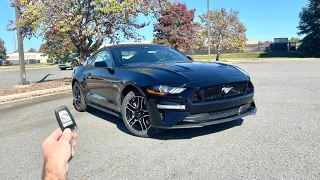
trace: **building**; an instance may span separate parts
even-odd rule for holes
[[[247,42],[246,40],[246,45],[258,45],[259,43],[259,41],[257,40],[248,40]]]
[[[25,52],[24,55],[25,60],[25,64],[30,64],[47,63],[53,63],[53,60],[48,58],[48,57],[43,54],[45,53],[31,52]],[[19,54],[18,52],[14,52],[16,53],[7,54],[8,57],[7,62],[8,60],[11,65],[19,65]]]

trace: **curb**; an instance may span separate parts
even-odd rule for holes
[[[47,95],[59,93],[71,91],[71,86],[63,86],[63,87],[48,89],[41,90],[28,92],[17,94],[16,94],[5,96],[0,97],[0,103],[4,103],[18,100],[25,99],[33,97],[37,97]]]

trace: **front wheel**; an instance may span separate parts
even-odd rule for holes
[[[75,82],[73,86],[73,90],[72,88],[73,94],[73,104],[76,110],[80,112],[86,111],[87,107],[81,87],[78,82]]]
[[[143,137],[151,137],[155,135],[156,129],[152,127],[151,128],[149,112],[145,99],[140,93],[135,91],[130,91],[125,97],[122,104],[121,108],[122,118],[126,127],[130,133],[131,133],[136,136]]]

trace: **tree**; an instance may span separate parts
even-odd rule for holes
[[[164,4],[165,1],[159,0],[111,0],[107,1],[101,0],[36,0],[20,0],[20,5],[22,13],[21,19],[18,21],[17,25],[22,27],[22,32],[24,37],[28,37],[45,35],[49,31],[57,32],[62,35],[69,37],[72,43],[80,55],[80,60],[82,61],[101,46],[104,41],[108,41],[112,43],[118,43],[122,38],[127,39],[133,39],[138,40],[144,38],[136,32],[137,29],[145,27],[148,23],[144,22],[140,23],[138,17],[154,14],[159,11],[159,6]]]
[[[309,0],[309,3],[307,7],[302,8],[302,11],[299,16],[300,16],[300,22],[298,28],[299,30],[298,35],[302,35],[306,36],[302,39],[302,43],[300,46],[299,51],[302,51],[305,55],[309,56],[313,56],[320,57],[320,0]]]
[[[263,45],[263,42],[262,41],[258,41],[258,45]]]
[[[40,46],[39,52],[45,53],[49,58],[52,58],[59,61],[68,62],[74,62],[75,59],[71,58],[70,55],[71,54],[76,52],[76,48],[71,41],[71,39],[58,31],[47,31],[45,35],[45,43]]]
[[[177,50],[186,51],[190,51],[192,43],[192,37],[195,31],[194,15],[195,9],[188,10],[185,4],[175,2],[171,4],[165,8],[160,12],[160,17],[156,20],[158,21],[154,26],[154,38],[153,42],[155,43],[167,45]]]
[[[293,37],[288,41],[291,42],[296,42],[294,43],[300,42],[300,39],[298,38]]]
[[[220,57],[220,53],[225,50],[244,50],[246,46],[246,28],[244,24],[240,21],[239,16],[239,12],[235,10],[231,10],[228,12],[223,8],[220,10],[214,10],[209,12],[210,26],[211,29],[210,34],[210,39],[213,46],[217,52],[216,61],[219,61]],[[204,34],[208,34],[207,26],[208,22],[207,13],[200,15],[202,25]]]
[[[205,44],[205,38],[201,28],[201,24],[196,22],[195,25],[195,30],[191,38],[192,43],[191,44],[191,50],[193,51],[201,49],[203,49]]]
[[[5,60],[6,58],[6,53],[7,49],[6,49],[4,41],[0,38],[0,59]]]
[[[0,37],[0,59],[1,59],[5,60],[6,58],[6,54],[7,48],[6,50],[4,39],[3,41]]]
[[[33,48],[31,48],[27,51],[30,52],[37,52],[37,50]]]

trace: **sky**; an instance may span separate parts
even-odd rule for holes
[[[299,21],[299,14],[302,8],[306,6],[309,0],[269,0],[265,1],[261,0],[210,0],[210,10],[215,9],[226,8],[227,10],[232,9],[238,10],[240,13],[240,20],[247,26],[247,38],[250,40],[258,40],[263,41],[268,40],[272,40],[276,37],[299,37],[297,34],[298,30],[297,28]],[[7,49],[7,53],[13,52],[16,48],[15,44],[17,44],[15,39],[16,35],[15,32],[9,32],[5,30],[9,20],[14,20],[15,16],[14,13],[14,9],[10,7],[9,0],[0,0],[0,37],[5,41],[5,45]],[[199,21],[199,15],[207,12],[207,0],[178,0],[178,1],[186,4],[189,9],[196,9],[195,16],[195,21]],[[138,34],[144,35],[145,40],[153,40],[153,24],[154,20],[151,19],[141,18],[140,21],[151,21],[150,25],[142,29],[138,30]],[[24,50],[26,51],[31,48],[39,49],[42,42],[41,38],[24,39]]]

